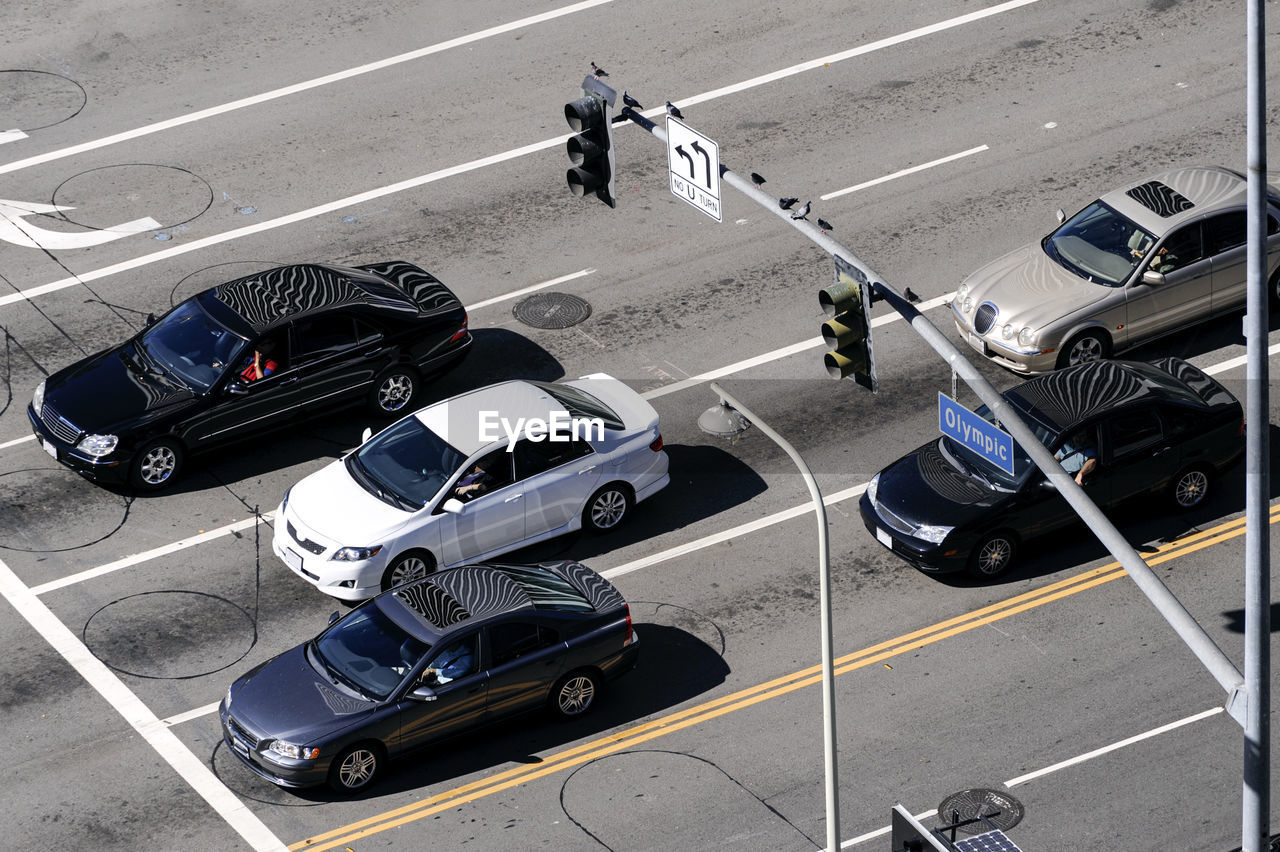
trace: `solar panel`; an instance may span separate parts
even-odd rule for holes
[[[999,829],[996,829],[954,842],[954,848],[960,852],[1021,852],[1020,848]]]

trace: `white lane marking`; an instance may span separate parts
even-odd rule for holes
[[[233,111],[376,71],[564,16],[605,4],[613,0],[586,0],[574,4],[492,27],[488,29],[338,72],[141,127],[99,139],[24,159],[0,166],[0,174],[7,173],[166,130]],[[0,142],[13,141],[0,138]]]
[[[3,144],[18,141],[29,137],[23,131],[16,129],[5,131],[0,131],[0,144]]]
[[[651,400],[763,364],[826,345],[822,338],[817,338],[793,344],[732,364],[644,392],[641,397]],[[921,303],[916,309],[922,312],[949,303],[954,293],[949,293]],[[872,320],[872,328],[877,327],[903,319],[900,314],[895,312],[877,317]]]
[[[35,440],[35,435],[29,435],[24,437],[8,441],[0,444],[0,451],[22,443]]]
[[[7,565],[0,561],[0,594],[111,706],[252,849],[260,850],[286,850],[285,846],[250,809],[230,791],[196,755],[189,750],[106,665],[91,653],[88,649],[20,580]]]
[[[955,161],[965,157],[989,150],[989,145],[983,145],[905,169],[849,187],[819,196],[820,200],[825,201],[906,176],[941,165]]]
[[[1173,730],[1191,723],[1205,719],[1223,712],[1223,707],[1216,707],[1142,733],[1110,745],[1012,779],[1005,782],[1005,787],[1011,787],[1077,764],[1118,749]],[[882,836],[891,832],[891,826],[886,826],[880,829],[857,836],[841,843],[841,848],[847,848]],[[925,819],[937,815],[937,809],[914,815],[919,819]]]
[[[1,306],[109,276],[210,246],[280,227],[454,176],[564,144],[572,133],[559,136],[361,193],[284,216],[161,250],[147,255],[0,297]],[[694,104],[720,97],[907,41],[1033,3],[1040,0],[1012,0],[1003,4],[924,27],[843,52],[813,60],[740,83],[681,100],[681,104]]]
[[[160,720],[165,726],[170,727],[208,715],[216,712],[220,702],[215,701],[209,704]]]
[[[596,272],[596,268],[588,268],[540,283],[472,304],[465,307],[468,312],[497,303],[509,300],[539,290],[592,274]]]
[[[1209,367],[1202,368],[1204,372],[1210,375],[1214,375],[1246,364],[1247,360],[1247,354],[1218,363]],[[1268,356],[1272,356],[1280,352],[1280,343],[1270,345],[1267,351]]]
[[[98,577],[188,548],[200,544],[253,527],[259,519],[251,517],[141,553],[128,556],[118,560],[45,583],[31,588],[30,592],[36,596],[90,579]],[[274,517],[274,512],[266,512],[261,515],[262,522],[270,522]]]
[[[1043,768],[1014,778],[1004,782],[1008,788],[1098,757],[1127,746],[1176,729],[1194,722],[1202,720],[1223,712],[1225,708],[1215,707],[1210,709],[1158,727],[1145,732]]]

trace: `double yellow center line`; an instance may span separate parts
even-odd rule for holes
[[[292,844],[290,850],[328,850],[448,810],[554,773],[562,771],[809,686],[821,682],[821,665],[813,666],[550,755],[534,765],[522,765],[436,795]],[[1127,573],[1115,562],[837,658],[833,663],[837,675],[876,664],[954,636],[1118,579]],[[1160,546],[1144,559],[1152,567],[1243,535],[1246,521],[1242,517]],[[1270,509],[1270,524],[1280,520],[1280,503]]]

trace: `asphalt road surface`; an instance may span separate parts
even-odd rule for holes
[[[629,124],[616,130],[618,209],[568,193],[563,112],[595,60],[657,119],[670,99],[738,174],[762,173],[766,192],[808,200],[839,241],[896,287],[919,293],[924,314],[952,339],[948,298],[967,271],[1051,229],[1055,207],[1074,211],[1119,182],[1181,164],[1245,165],[1244,18],[1241,3],[1136,0],[735,3],[621,2],[151,3],[108,0],[66,8],[10,3],[0,75],[0,497],[0,725],[7,782],[0,791],[6,847],[56,849],[305,849],[814,850],[825,842],[816,537],[805,490],[789,459],[757,429],[730,444],[697,428],[715,378],[800,449],[830,500],[842,847],[885,850],[892,804],[926,816],[959,790],[1000,789],[1026,809],[1009,834],[1024,849],[1228,850],[1240,845],[1243,733],[1222,709],[1226,696],[1099,544],[1082,529],[1040,545],[1011,576],[986,584],[926,577],[892,557],[863,530],[855,502],[873,472],[936,433],[936,393],[951,391],[951,372],[906,323],[876,306],[877,395],[824,375],[817,291],[833,279],[831,256],[726,185],[720,224],[670,194],[665,146]],[[418,754],[356,799],[278,790],[249,773],[222,747],[214,707],[235,675],[317,633],[337,605],[290,575],[269,550],[272,516],[286,487],[356,445],[368,419],[344,412],[210,457],[159,497],[97,486],[56,465],[31,438],[25,409],[40,378],[139,330],[145,319],[205,287],[283,262],[366,263],[400,257],[429,268],[468,304],[476,347],[462,367],[426,388],[423,403],[506,377],[565,379],[604,369],[646,393],[661,414],[673,482],[611,537],[570,536],[516,555],[577,558],[610,576],[632,604],[643,660],[579,723],[521,720]],[[1224,651],[1241,665],[1244,478],[1239,468],[1190,516],[1134,509],[1115,520]],[[1238,314],[1133,352],[1187,357],[1244,397],[1243,343]],[[572,293],[590,303],[590,317],[564,330],[532,329],[512,309],[535,291]],[[981,371],[1002,389],[1016,377],[984,363]]]

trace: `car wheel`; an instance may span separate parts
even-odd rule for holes
[[[1102,333],[1095,331],[1086,331],[1072,338],[1062,349],[1059,355],[1057,365],[1059,369],[1101,359],[1106,358],[1109,352],[1109,343]]]
[[[370,786],[380,773],[384,759],[382,750],[376,743],[361,743],[349,747],[340,752],[331,764],[328,779],[329,786],[336,792],[344,794],[353,794]]]
[[[1207,497],[1209,482],[1209,474],[1204,468],[1194,467],[1181,472],[1174,480],[1170,487],[1170,492],[1176,508],[1183,510],[1189,510],[1202,504]]]
[[[397,556],[388,565],[382,577],[381,586],[384,591],[411,581],[423,578],[434,571],[436,567],[436,562],[433,556],[428,552],[420,550],[411,550]]]
[[[398,366],[386,371],[375,380],[370,399],[370,406],[375,413],[381,415],[397,415],[407,409],[419,390],[420,380],[416,371],[406,366]]]
[[[1269,282],[1268,291],[1272,309],[1280,309],[1280,268],[1273,273]]]
[[[557,681],[551,695],[551,706],[554,713],[562,719],[572,719],[583,715],[594,705],[594,701],[599,689],[597,675],[587,670],[580,670],[569,673]]]
[[[584,527],[594,533],[602,533],[617,528],[629,514],[632,504],[631,490],[623,483],[612,483],[597,490],[591,497],[584,508],[582,520]]]
[[[1006,573],[1014,563],[1017,554],[1018,544],[1017,540],[1012,534],[1005,532],[991,534],[982,539],[971,555],[968,570],[971,575],[983,579],[991,579]]]
[[[147,444],[134,456],[130,469],[130,481],[135,488],[141,491],[148,491],[160,489],[178,477],[183,461],[183,451],[181,446],[176,440],[165,438]]]

